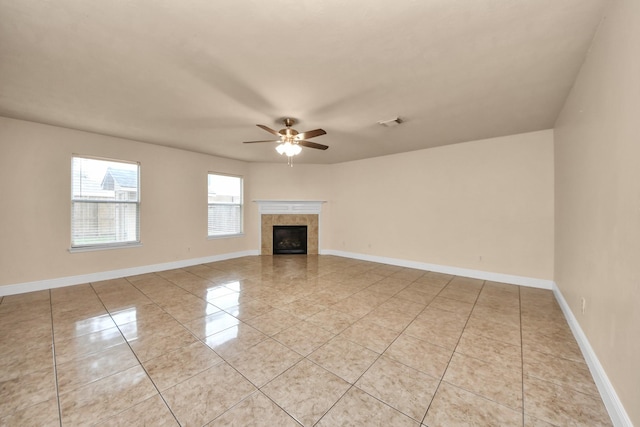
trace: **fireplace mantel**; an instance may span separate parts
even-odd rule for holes
[[[259,214],[320,214],[322,205],[327,201],[317,200],[267,200],[259,199],[253,201],[259,205]]]
[[[320,221],[322,206],[327,201],[317,200],[267,200],[262,199],[253,201],[259,205],[259,214],[260,220],[259,225],[260,247],[260,253],[263,255],[272,255],[272,235],[273,225],[308,225],[308,240],[307,253],[312,254],[318,254],[321,248],[320,239]]]

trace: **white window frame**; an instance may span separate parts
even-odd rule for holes
[[[209,171],[207,175],[207,238],[209,239],[230,238],[244,235],[244,176]],[[215,234],[209,234],[209,224],[211,220],[209,217],[209,208],[216,205],[238,206],[239,210],[239,232],[235,233]],[[209,188],[209,177],[210,175],[236,178],[240,180],[240,194],[239,203],[223,203],[215,202],[211,203],[208,198],[210,189]]]
[[[71,163],[71,213],[71,219],[70,252],[80,252],[101,250],[125,248],[142,246],[141,241],[140,223],[141,201],[141,181],[140,183],[141,167],[140,162],[108,158],[77,154],[72,154]],[[78,159],[76,158],[133,165],[137,166],[137,200],[95,200],[84,198],[78,199],[74,198],[73,184],[74,176],[74,159]],[[136,228],[135,232],[136,236],[135,240],[123,241],[110,241],[103,243],[99,243],[79,244],[74,242],[73,229],[74,231],[74,205],[78,203],[111,204],[131,204],[136,205]]]

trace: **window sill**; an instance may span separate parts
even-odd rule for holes
[[[213,240],[229,238],[243,237],[244,235],[244,233],[239,233],[237,234],[217,235],[211,236],[207,236],[208,241],[209,240]]]
[[[71,253],[76,253],[107,250],[141,247],[143,243],[137,242],[134,243],[120,244],[105,245],[97,246],[92,246],[72,247],[67,250]]]

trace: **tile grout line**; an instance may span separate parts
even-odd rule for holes
[[[209,420],[205,426],[218,419],[225,415],[229,411],[233,409],[256,394],[259,393],[270,401],[279,408],[291,418],[298,424],[303,427],[303,424],[299,422],[297,418],[296,418],[271,398],[259,388],[255,388],[257,389],[233,405],[211,420]]]
[[[415,320],[420,314],[426,310],[431,302],[425,306],[419,313],[414,316],[413,320],[406,325],[378,356],[375,360],[353,383],[348,383],[351,385],[344,394],[340,396],[340,397],[323,415],[316,423],[317,424],[338,402],[343,397],[354,387],[371,397],[375,399],[394,410],[404,415],[413,420],[416,419],[376,397],[356,386],[357,381],[359,381],[379,359],[383,356],[385,351],[390,347]],[[434,300],[439,294],[456,276],[453,276],[440,290],[434,297]],[[365,290],[369,287],[391,276],[385,276],[385,277],[377,281],[362,289],[361,291]],[[310,362],[315,364],[321,368],[326,370],[331,373],[335,375],[334,373],[319,365],[312,360],[308,359]],[[385,302],[394,297],[406,287],[393,294],[390,298],[388,298]],[[398,363],[409,368],[414,369],[414,368],[403,363],[398,361],[395,361]],[[346,338],[342,338],[361,346],[367,349],[367,347],[352,341]],[[341,334],[336,334],[330,341],[331,341]],[[410,283],[415,283],[419,278],[409,282]],[[375,309],[381,306],[384,302],[377,305]],[[367,316],[365,315],[359,319],[360,320],[365,317]],[[428,410],[428,407],[426,412],[425,410],[425,417]],[[417,369],[416,370],[420,372],[423,372]],[[424,421],[424,415],[422,419]],[[420,423],[422,421],[416,421]],[[327,344],[325,343],[323,346]],[[374,350],[368,349],[372,351]],[[340,376],[337,377],[341,378]],[[435,397],[435,391],[434,394]]]
[[[393,344],[404,333],[420,314],[421,314],[428,308],[431,303],[448,285],[456,276],[453,276],[440,290],[433,298],[419,313],[415,315],[412,321],[407,324],[387,346],[371,365],[364,371],[352,385],[373,398],[379,401],[415,421],[413,417],[407,414],[365,391],[356,386],[356,382],[360,380],[369,370],[384,354]],[[431,375],[396,360],[392,359],[398,363],[409,368],[414,369],[427,375],[431,376]],[[428,410],[428,407],[421,420],[417,420],[418,423],[422,424]],[[391,298],[392,298],[410,285],[407,286],[394,294]],[[424,276],[424,274],[409,283],[412,284],[416,282],[419,278]],[[439,385],[441,380],[440,379],[436,388],[436,392]],[[435,390],[434,392],[434,398],[435,396]]]
[[[435,390],[432,398],[423,416],[421,422],[420,420],[421,425],[425,423],[425,420],[428,412],[442,383],[444,376],[455,351],[455,346],[453,350],[446,367],[442,374],[442,376],[438,379],[438,383]],[[451,283],[456,276],[454,275],[445,285],[435,296],[434,299]],[[463,328],[463,332],[466,325],[470,316],[472,310],[473,312],[473,307],[469,314],[465,323],[465,325]],[[430,302],[427,307],[432,303]],[[476,299],[477,301],[477,296]],[[475,307],[475,302],[474,305]],[[462,337],[462,332],[461,335]],[[456,346],[457,348],[457,343]]]
[[[120,327],[113,318],[111,311],[109,311],[97,292],[94,287],[92,282],[90,286],[96,296],[113,322],[118,330],[124,341],[133,355],[136,359],[155,389],[162,400],[169,410],[171,414],[179,425],[181,425],[179,421],[157,386],[142,363],[138,356],[132,348],[129,342],[124,335]],[[97,422],[106,421],[116,416],[121,414],[139,404],[148,400],[146,399],[121,411],[111,416]],[[135,287],[127,278],[124,278],[128,283]]]
[[[468,332],[468,334],[478,337],[508,345],[515,347],[519,346],[508,341],[493,337],[489,337],[472,332]],[[477,393],[470,390],[466,390],[469,392],[488,400],[492,401],[508,408],[512,408],[512,407],[487,397],[480,395]],[[492,363],[480,357],[461,353],[464,357],[480,361],[488,364]],[[495,323],[505,324],[499,321],[492,321]],[[521,317],[520,312],[517,316]],[[519,286],[518,284],[513,286]],[[474,307],[475,309],[475,302]],[[466,329],[466,323],[465,326]]]
[[[475,299],[471,310],[468,315],[459,338],[458,339],[447,364],[434,393],[434,397],[432,399],[422,420],[421,424],[424,424],[426,416],[441,385],[444,381],[444,378],[458,346],[462,336],[467,326],[472,313],[476,306],[479,297],[487,282],[483,280],[482,285]],[[445,289],[451,282],[454,278],[460,276],[454,276],[441,291]],[[478,394],[467,390],[469,392],[479,396]]]
[[[49,289],[50,317],[51,321],[52,345],[54,376],[55,380],[56,394],[57,405],[58,409],[59,423],[60,427],[62,427],[62,416],[60,396],[59,387],[56,356],[55,345],[55,336],[54,325],[53,312],[52,293],[51,289]]]
[[[475,391],[466,389],[466,388],[457,385],[453,385],[456,387],[466,391],[477,396],[481,398],[495,403],[499,405],[517,412],[518,410],[504,403],[489,397],[482,395]],[[474,359],[486,363],[492,363],[482,359],[474,356],[462,355],[466,357]],[[488,338],[488,339],[503,343],[509,344],[515,346],[515,344],[508,343],[508,342],[493,338]],[[524,412],[524,402],[520,411]],[[522,344],[521,345],[521,360],[522,358]],[[520,289],[519,285],[514,285],[516,286]],[[520,318],[522,313],[519,313]],[[522,342],[522,337],[520,341]],[[520,295],[520,292],[517,294]],[[471,333],[469,334],[476,335]],[[454,384],[448,383],[452,385]],[[475,302],[474,307],[475,309]],[[466,323],[465,326],[466,329]]]
[[[376,400],[396,411],[413,420],[416,420],[413,417],[394,407],[375,396],[372,395],[367,392],[356,386],[357,381],[359,381],[369,370],[383,355],[386,350],[392,345],[413,322],[418,316],[426,310],[431,302],[426,305],[419,313],[414,316],[413,320],[406,325],[378,356],[374,361],[353,383],[348,383],[351,385],[344,394],[340,396],[340,397],[323,415],[316,423],[317,424],[338,402],[345,395],[354,387]],[[454,275],[440,290],[433,298],[437,297],[456,276]],[[344,379],[332,372],[314,362],[313,360],[307,359],[312,363],[344,380]],[[395,361],[398,363],[409,368],[414,369],[427,375],[431,376],[431,375],[398,361]],[[375,282],[368,286],[367,288],[381,281],[391,276],[387,276]],[[406,287],[393,294],[390,298],[388,298],[385,302],[394,297]],[[342,338],[351,342],[364,348],[368,348],[345,338]],[[422,421],[416,421],[422,424],[428,408],[426,409],[425,414],[422,418]],[[416,282],[419,278],[409,282],[410,284]],[[336,334],[330,341],[334,339],[341,334]],[[436,386],[436,392],[434,392],[434,397],[441,380],[440,378],[439,383],[437,388]],[[384,302],[382,304],[378,304],[376,308],[380,307]],[[359,320],[367,316],[365,315],[360,318]],[[323,346],[327,344],[326,342]],[[431,343],[429,344],[436,345]],[[365,290],[365,288],[361,290]],[[305,359],[307,358],[305,355]]]

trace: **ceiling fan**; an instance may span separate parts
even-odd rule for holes
[[[296,123],[295,119],[285,117],[282,121],[286,128],[277,131],[266,126],[258,124],[257,126],[266,131],[278,137],[280,139],[271,140],[249,141],[243,143],[252,143],[275,142],[280,143],[276,148],[279,154],[286,154],[288,158],[288,165],[293,166],[292,158],[301,152],[301,146],[304,147],[325,150],[329,148],[327,145],[320,144],[309,141],[307,139],[327,134],[323,129],[317,129],[300,133],[291,127]]]

